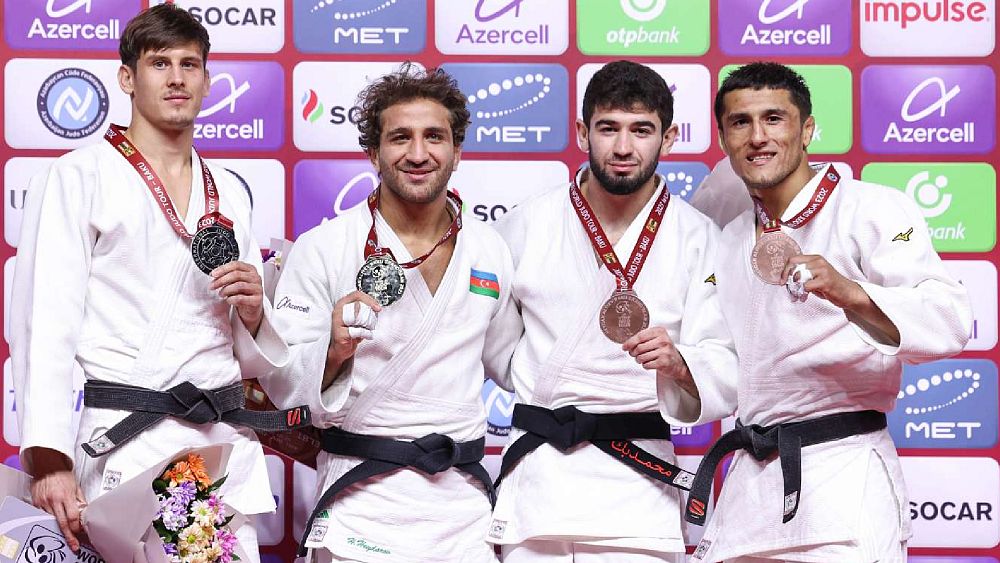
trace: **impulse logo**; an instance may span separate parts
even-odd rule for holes
[[[202,110],[194,127],[194,136],[197,146],[202,149],[239,150],[272,150],[281,146],[284,128],[284,115],[272,102],[282,96],[284,87],[283,71],[279,64],[271,62],[239,62],[221,61],[211,65],[211,93],[204,101]]]
[[[901,389],[898,394],[896,407],[889,415],[889,429],[899,447],[949,448],[991,448],[996,444],[998,427],[997,366],[988,360],[946,360],[917,366],[905,365]]]
[[[994,51],[996,34],[996,0],[975,0],[971,1],[953,0],[864,0],[861,4],[860,25],[862,50],[869,56],[965,56],[969,57],[990,55]]]
[[[991,68],[984,66],[947,66],[925,67],[871,66],[864,70],[862,76],[862,137],[865,148],[873,153],[981,153],[993,150],[995,136],[995,76]]]
[[[441,2],[435,5],[436,43],[440,51],[449,54],[523,54],[534,55],[563,53],[568,45],[568,4],[564,2],[552,2],[545,0],[476,0],[474,5],[467,1],[461,5],[472,9],[457,9],[457,3]]]
[[[988,6],[983,2],[978,1],[968,2],[950,0],[928,1],[924,0],[920,2],[914,1],[893,2],[889,1],[868,1],[864,3],[863,20],[867,22],[891,22],[898,25],[902,29],[906,29],[908,25],[918,22],[983,22],[988,20]]]
[[[101,127],[107,117],[109,106],[108,94],[102,82],[93,74],[81,68],[65,68],[49,76],[43,83],[37,94],[37,111],[42,122],[53,134],[68,139],[79,139],[91,135]]]
[[[817,55],[846,53],[850,45],[851,15],[850,3],[839,0],[758,0],[759,4],[755,2],[742,2],[732,3],[719,13],[720,45],[725,53],[732,55],[757,54],[782,54]]]
[[[386,0],[376,3],[365,0],[294,0],[295,44],[303,52],[324,53],[410,53],[422,51],[426,36],[426,0]]]
[[[24,0],[16,2],[7,2],[4,8],[6,38],[14,48],[95,49],[115,49],[121,36],[122,20],[136,13],[140,9],[139,0]]]
[[[551,64],[446,64],[442,67],[455,78],[463,92],[467,94],[468,107],[471,113],[471,125],[464,144],[466,151],[523,152],[560,151],[566,147],[568,114],[567,105],[567,74],[564,66]]]
[[[293,230],[296,237],[302,233],[330,219],[334,218],[362,202],[379,184],[379,179],[368,160],[304,160],[295,165],[293,176]]]

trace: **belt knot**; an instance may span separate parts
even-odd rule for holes
[[[168,393],[187,410],[177,417],[193,423],[200,424],[211,422],[220,422],[224,413],[223,409],[213,391],[200,389],[189,382],[185,381],[169,389]]]
[[[743,448],[751,454],[757,461],[763,461],[775,453],[779,451],[781,440],[781,425],[776,425],[769,428],[763,427],[757,424],[749,425],[744,425],[737,419],[737,429],[740,433]]]
[[[446,470],[454,466],[459,461],[459,448],[453,439],[442,434],[432,433],[415,440],[412,443],[421,449],[424,453],[418,456],[411,465],[416,468],[430,474],[435,474]]]
[[[570,405],[553,410],[552,413],[558,427],[548,441],[562,451],[566,450],[584,442],[592,440],[596,433],[598,419],[595,415],[584,412]]]

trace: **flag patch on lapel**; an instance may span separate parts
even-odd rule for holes
[[[496,275],[489,272],[477,270],[473,268],[470,275],[470,285],[469,289],[471,293],[492,297],[498,300],[500,293],[500,287],[498,279]]]

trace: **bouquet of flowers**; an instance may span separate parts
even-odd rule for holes
[[[206,470],[204,457],[190,452],[186,457],[171,464],[153,484],[160,508],[152,525],[163,542],[163,548],[170,563],[229,563],[241,559],[234,552],[238,541],[228,527],[233,516],[226,516],[226,509],[217,492],[226,479],[225,475],[213,483]]]

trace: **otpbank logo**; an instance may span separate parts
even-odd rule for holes
[[[708,149],[714,136],[714,130],[711,124],[710,101],[710,89],[711,77],[707,68],[701,65],[675,64],[649,64],[648,67],[660,74],[671,91],[674,102],[674,122],[678,127],[678,134],[670,154],[698,154]],[[596,72],[601,69],[603,64],[583,64],[578,70],[576,78],[577,105],[576,116],[581,119],[583,99],[587,86]]]
[[[140,0],[19,0],[4,2],[4,30],[7,43],[17,49],[117,50],[122,31],[127,21],[141,10]]]
[[[277,62],[246,62],[218,61],[209,63],[211,86],[209,95],[204,99],[201,111],[194,126],[194,141],[197,148],[209,150],[272,150],[281,147],[284,135],[284,114],[279,104],[275,104],[274,100],[281,99],[284,93],[284,71]]]
[[[353,54],[376,53],[415,53],[423,50],[426,42],[426,0],[387,0],[376,2],[369,0],[294,0],[293,14],[294,40],[297,50],[307,53],[338,53]]]
[[[870,56],[987,56],[994,51],[996,32],[996,0],[920,0],[863,0],[861,4],[860,21],[861,46],[864,53]]]
[[[355,152],[359,150],[357,125],[360,109],[356,106],[358,94],[373,81],[400,68],[399,62],[303,62],[296,65],[293,71],[293,92],[292,107],[293,137],[296,147],[304,151],[322,151]]]
[[[986,163],[873,163],[865,166],[862,171],[863,180],[896,188],[908,195],[918,206],[927,222],[934,247],[938,252],[987,252],[993,249],[996,241],[996,173],[993,167]]]
[[[458,63],[441,65],[443,69],[454,77],[467,97],[467,105],[472,117],[463,146],[465,151],[516,152],[550,152],[561,151],[566,147],[568,139],[568,74],[563,66],[556,64],[475,64]]]
[[[585,55],[622,55],[637,56],[660,55],[701,55],[707,52],[709,45],[709,0],[608,0],[597,2],[590,0],[576,0],[578,47]]]
[[[295,165],[293,176],[293,234],[296,238],[302,233],[322,223],[339,215],[364,201],[367,197],[379,184],[379,180],[369,160],[302,160]]]
[[[852,0],[723,0],[719,5],[719,45],[727,55],[841,55],[848,52],[851,42],[851,22]]]
[[[898,447],[927,448],[992,448],[997,442],[998,420],[998,398],[997,367],[992,361],[964,359],[939,361],[920,365],[905,365],[895,408],[888,416],[890,431]]]
[[[668,161],[657,164],[657,173],[662,175],[671,194],[680,197],[685,201],[690,201],[695,192],[709,173],[709,168],[703,162],[680,162]]]
[[[563,53],[568,46],[568,1],[553,2],[549,0],[451,0],[435,3],[435,40],[438,50],[447,54],[555,55]]]
[[[843,154],[849,151],[852,145],[853,131],[853,100],[852,89],[853,75],[847,67],[836,65],[788,65],[802,76],[810,90],[812,98],[812,113],[816,124],[809,150],[810,154]],[[727,65],[720,71],[719,78],[720,84],[729,73],[736,69],[739,65]]]
[[[863,146],[868,152],[890,154],[905,153],[974,154],[990,152],[995,146],[996,78],[992,67],[977,65],[936,66],[898,66],[876,65],[868,67],[862,72],[861,89],[862,106],[861,117]]]
[[[971,303],[973,321],[968,342],[964,350],[971,351],[992,350],[998,342],[998,274],[995,264],[985,260],[944,260],[943,263],[950,276],[965,287]]]

